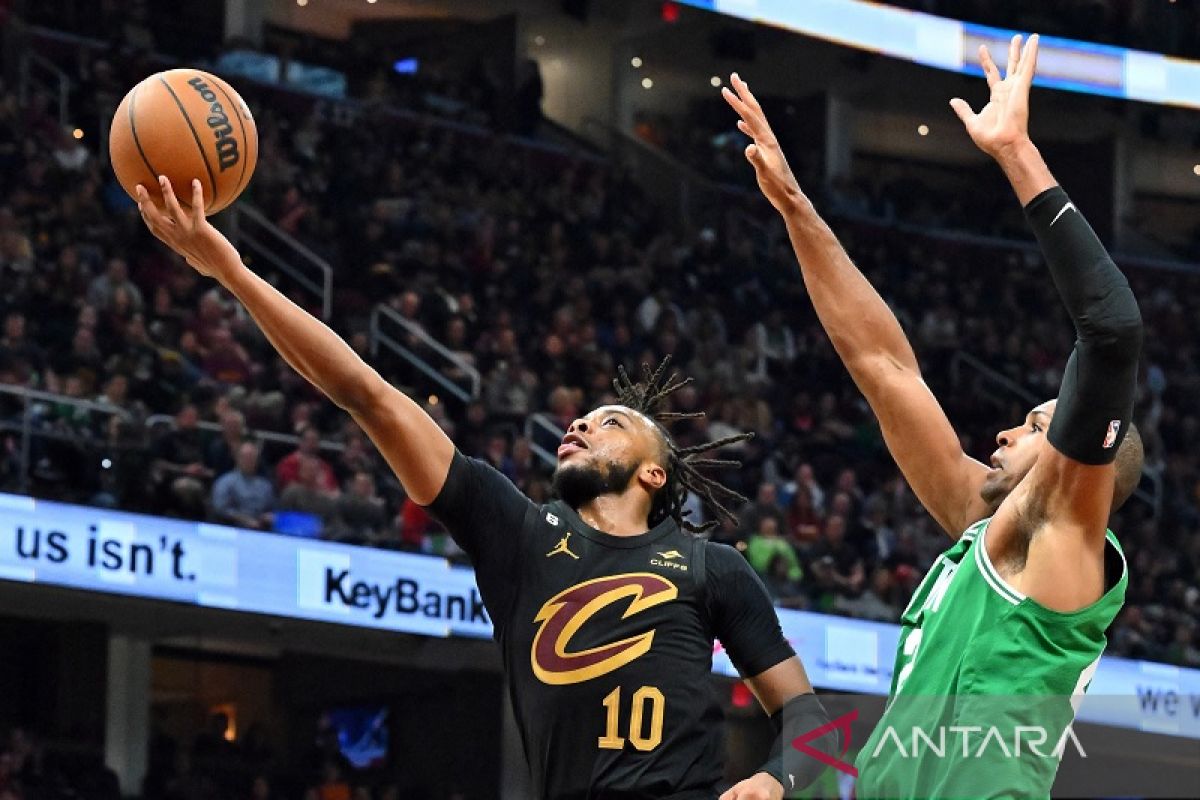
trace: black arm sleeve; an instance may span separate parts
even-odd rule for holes
[[[511,597],[511,586],[516,577],[522,535],[528,512],[537,509],[505,476],[484,461],[466,457],[456,449],[444,487],[428,508],[431,514],[443,524],[454,540],[469,556],[476,572],[476,579],[495,624],[501,622],[495,616],[508,608]]]
[[[728,545],[705,543],[706,594],[708,610],[716,638],[720,640],[737,669],[746,677],[754,677],[796,654],[783,635],[775,609],[761,580],[738,551]]]
[[[788,702],[770,718],[777,732],[768,760],[757,770],[773,776],[784,788],[784,797],[792,797],[792,792],[804,789],[823,772],[828,763],[794,746],[794,742],[799,739],[809,748],[834,759],[844,754],[839,730],[831,724],[828,714],[814,693],[797,695]]]
[[[1035,197],[1024,210],[1048,263],[1056,287],[1074,323],[1078,339],[1065,369],[1057,405],[1047,438],[1056,449],[1076,461],[1094,465],[1112,463],[1130,424],[1142,337],[1142,323],[1139,309],[1128,283],[1091,228],[1062,189],[1056,186]]]

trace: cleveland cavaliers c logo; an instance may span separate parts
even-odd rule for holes
[[[541,623],[531,648],[531,660],[534,673],[544,683],[554,685],[578,683],[604,675],[636,659],[649,651],[655,634],[653,630],[616,642],[576,652],[567,649],[572,637],[589,619],[603,609],[626,598],[631,599],[622,619],[677,598],[679,589],[663,576],[650,573],[629,573],[589,580],[575,585],[555,595],[542,606],[534,620]]]

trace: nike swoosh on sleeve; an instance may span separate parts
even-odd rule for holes
[[[1078,213],[1073,203],[1069,201],[1062,208],[1054,218],[1050,224],[1051,228],[1068,210],[1074,210]]]

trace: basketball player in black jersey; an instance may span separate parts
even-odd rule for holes
[[[829,722],[800,663],[784,637],[763,585],[736,550],[698,538],[689,533],[681,506],[690,487],[723,511],[720,500],[735,495],[697,471],[715,463],[700,458],[699,448],[680,450],[653,416],[660,401],[683,383],[663,380],[663,367],[636,385],[622,374],[619,404],[598,409],[572,423],[560,449],[555,482],[562,500],[538,507],[488,464],[462,456],[439,426],[415,402],[386,382],[334,333],[244,266],[235,248],[205,218],[199,180],[193,183],[190,211],[184,212],[165,177],[159,182],[167,210],[161,212],[139,186],[139,209],[150,230],[203,274],[211,276],[237,297],[286,361],[358,422],[383,454],[414,501],[428,506],[472,559],[484,604],[492,620],[537,797],[556,800],[715,800],[722,774],[720,710],[709,680],[714,639],[719,639],[780,732],[770,757],[756,774],[720,795],[721,800],[776,800],[812,781],[824,765],[789,748],[784,745]],[[811,744],[831,755],[837,747],[837,735],[825,735]]]

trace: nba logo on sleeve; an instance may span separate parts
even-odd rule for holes
[[[1116,442],[1121,422],[1118,420],[1114,420],[1109,422],[1108,430],[1102,445],[1103,449],[1110,449]]]

